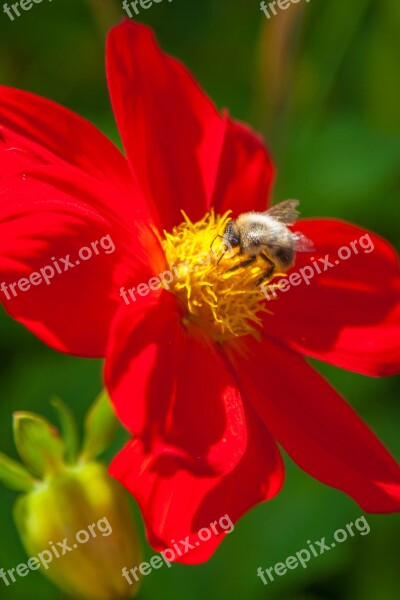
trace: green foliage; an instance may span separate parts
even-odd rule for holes
[[[85,423],[85,434],[82,452],[82,457],[89,460],[98,456],[104,452],[110,445],[115,438],[120,425],[113,411],[110,403],[110,399],[105,389],[98,397],[86,416]]]
[[[60,422],[65,451],[64,458],[68,463],[73,463],[77,460],[79,448],[79,437],[77,425],[75,418],[70,408],[59,398],[54,398],[50,401],[57,413]]]
[[[0,481],[11,489],[18,491],[29,491],[33,489],[34,485],[34,479],[30,473],[20,464],[0,452]]]

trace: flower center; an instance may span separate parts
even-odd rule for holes
[[[261,322],[260,313],[269,312],[264,305],[265,297],[262,292],[259,281],[265,273],[266,269],[265,261],[257,260],[250,265],[231,270],[248,258],[230,250],[218,261],[224,249],[221,237],[229,220],[230,211],[223,216],[215,215],[212,211],[193,224],[183,212],[184,222],[169,232],[164,232],[165,238],[162,242],[167,261],[174,276],[169,288],[181,301],[186,312],[183,321],[188,328],[193,323],[205,329],[217,342],[222,342],[250,334],[257,335]]]

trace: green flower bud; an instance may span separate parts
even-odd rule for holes
[[[106,468],[98,463],[90,463],[79,467],[66,469],[42,484],[33,491],[19,498],[14,508],[14,518],[24,547],[29,556],[39,558],[42,572],[55,584],[73,597],[91,600],[122,600],[130,598],[135,590],[122,576],[123,566],[140,564],[140,549],[129,505],[122,489],[107,473]]]
[[[137,590],[137,585],[130,585],[122,575],[122,568],[141,563],[141,551],[135,526],[126,494],[118,482],[109,476],[106,467],[95,459],[112,441],[118,427],[118,423],[111,408],[107,395],[102,393],[92,407],[85,420],[85,437],[79,455],[79,443],[75,419],[67,407],[58,398],[53,401],[61,422],[62,436],[55,427],[39,415],[19,412],[14,414],[14,437],[16,446],[25,466],[0,453],[0,479],[8,486],[25,493],[17,499],[14,509],[14,519],[24,547],[29,556],[28,567],[33,570],[40,569],[43,574],[71,597],[84,600],[128,600]]]

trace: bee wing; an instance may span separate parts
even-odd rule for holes
[[[295,243],[295,250],[298,252],[315,252],[315,247],[312,241],[300,232],[293,232],[292,237]]]
[[[278,221],[287,225],[292,225],[297,219],[299,213],[296,209],[300,201],[297,200],[286,200],[272,207],[264,213]]]

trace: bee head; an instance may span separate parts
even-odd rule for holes
[[[227,246],[236,247],[240,245],[240,233],[235,221],[232,220],[227,223],[225,231],[223,237],[223,239]]]

